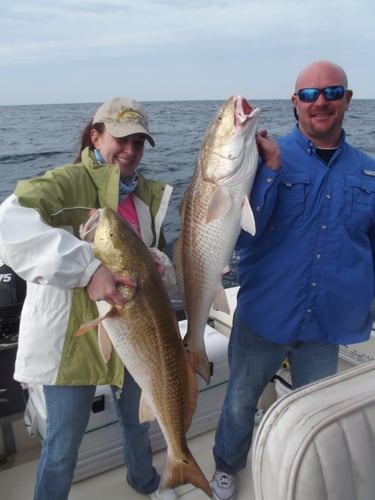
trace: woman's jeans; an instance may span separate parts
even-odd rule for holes
[[[69,493],[76,464],[79,447],[88,423],[96,386],[44,386],[47,415],[47,430],[43,445],[38,468],[34,500],[67,500]],[[124,448],[125,464],[127,468],[127,482],[137,491],[146,495],[158,489],[160,478],[152,464],[152,453],[149,440],[149,423],[140,424],[138,416],[139,412],[140,389],[129,373],[125,370],[124,384],[119,400],[116,395],[117,389],[112,386],[112,391],[116,409],[121,426]]]
[[[289,345],[275,343],[253,334],[235,315],[228,350],[230,377],[224,402],[216,433],[213,453],[217,470],[232,474],[246,467],[247,459],[251,444],[254,419],[257,403],[266,386],[281,366],[284,360],[288,359],[290,365],[293,387],[296,388],[333,374],[337,372],[339,346],[321,343],[307,342],[295,342]]]

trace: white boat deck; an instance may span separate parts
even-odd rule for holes
[[[38,437],[30,438],[22,420],[18,420],[13,426],[16,443],[16,454],[8,457],[7,464],[0,464],[0,500],[26,500],[32,498],[41,444]],[[126,481],[126,473],[125,466],[121,465],[104,472],[100,472],[92,476],[73,483],[70,494],[69,500],[111,500],[120,499],[135,500],[148,497],[135,492]],[[191,451],[209,481],[214,471],[214,463],[212,453],[215,430],[209,430],[188,439],[188,444]],[[250,460],[250,456],[248,467],[239,474],[238,481],[239,494],[237,500],[254,500]],[[204,492],[190,484],[177,487],[178,496],[185,500],[198,500],[208,498]],[[154,453],[154,464],[160,474],[162,470],[167,450],[163,449]],[[237,289],[226,290],[230,297],[231,301],[235,302]],[[217,329],[228,335],[229,330],[220,325]],[[227,317],[227,321],[231,322],[231,317]]]
[[[125,479],[125,465],[124,465],[72,484],[69,500],[117,500],[121,499],[132,500],[139,500],[146,497],[135,492],[127,483]],[[24,453],[9,457],[8,465],[0,465],[0,500],[25,500],[32,499],[38,460],[38,451],[40,447],[36,447],[30,454]],[[200,466],[208,479],[213,475],[214,465],[212,455],[212,450],[214,438],[214,431],[210,431],[190,439],[189,446]],[[250,462],[247,468],[240,473],[238,479],[238,500],[255,500],[254,496]],[[176,490],[180,498],[184,500],[203,500],[208,498],[204,492],[189,484],[180,487]],[[154,464],[158,471],[162,470],[165,459],[165,449],[154,454]],[[24,460],[31,460],[24,463],[19,463]],[[37,438],[34,438],[35,443],[37,446]]]
[[[39,455],[41,447],[38,437],[30,438],[27,432],[22,419],[13,423],[14,434],[16,443],[16,453],[9,456],[6,463],[0,463],[0,500],[25,500],[32,499]],[[136,500],[146,497],[135,492],[127,483],[125,466],[121,465],[107,471],[99,473],[85,479],[73,483],[68,500],[115,500],[119,499]],[[214,471],[214,463],[212,453],[215,430],[210,430],[188,439],[188,445],[206,477],[210,479]],[[345,370],[355,365],[375,359],[375,329],[367,343],[341,347],[340,354],[339,370]],[[255,500],[252,477],[250,451],[247,468],[240,472],[238,476],[238,500]],[[177,488],[178,496],[184,500],[203,500],[208,497],[203,491],[189,484]],[[229,334],[231,317],[224,317],[221,313],[213,314],[215,328],[225,334]],[[262,398],[261,407],[267,409],[272,403],[275,397],[274,386],[270,383],[272,393],[266,390]],[[154,464],[160,474],[165,461],[166,449],[154,453]],[[237,288],[226,289],[231,304],[235,303]],[[0,455],[2,449],[0,432]],[[255,425],[255,433],[259,426]]]

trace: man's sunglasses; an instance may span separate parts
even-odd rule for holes
[[[298,95],[299,99],[303,102],[315,102],[318,98],[320,94],[323,94],[326,100],[329,101],[339,100],[342,99],[345,93],[345,87],[341,85],[333,86],[326,87],[322,89],[316,88],[307,88],[301,89],[293,95]]]

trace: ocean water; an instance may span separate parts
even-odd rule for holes
[[[18,180],[42,175],[48,169],[66,163],[73,162],[79,151],[80,137],[81,131],[101,103],[85,103],[79,104],[5,106],[0,106],[0,203],[13,191]],[[143,159],[140,168],[144,175],[167,182],[174,187],[171,201],[164,228],[167,240],[172,243],[178,235],[180,226],[179,207],[184,192],[191,178],[203,136],[222,101],[193,101],[149,102],[143,103],[149,115],[151,132],[156,142],[155,148],[146,145]],[[348,142],[375,157],[375,100],[354,100],[346,114],[344,125]],[[270,136],[276,138],[289,132],[295,122],[292,105],[289,100],[264,100],[254,101],[250,100],[252,105],[262,108],[259,128],[268,130]],[[228,284],[235,282],[235,278],[233,273],[226,278]]]

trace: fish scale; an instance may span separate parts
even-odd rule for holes
[[[221,107],[209,126],[202,143],[191,182],[187,188],[181,206],[181,231],[172,251],[177,277],[187,319],[187,333],[184,339],[185,349],[194,368],[208,383],[210,379],[210,369],[204,345],[204,331],[212,303],[216,309],[229,313],[229,307],[226,300],[221,276],[229,270],[229,262],[241,227],[253,234],[255,233],[254,217],[248,200],[255,177],[258,160],[258,153],[255,138],[260,108],[253,109],[243,96],[233,96]]]
[[[167,460],[161,476],[160,488],[173,488],[182,484],[191,483],[202,489],[210,497],[212,493],[208,481],[202,472],[187,446],[186,433],[190,425],[198,397],[198,383],[194,373],[188,362],[183,348],[176,315],[159,273],[149,250],[127,222],[122,220],[111,208],[104,208],[97,211],[79,232],[92,243],[95,256],[111,271],[128,277],[137,284],[136,289],[126,286],[120,288],[127,301],[122,307],[109,305],[105,300],[97,302],[99,317],[95,322],[99,331],[99,343],[105,345],[101,352],[108,348],[108,338],[120,358],[142,390],[140,410],[140,421],[152,420],[156,417],[167,445]],[[76,335],[81,335],[93,327],[93,321],[79,329]]]

